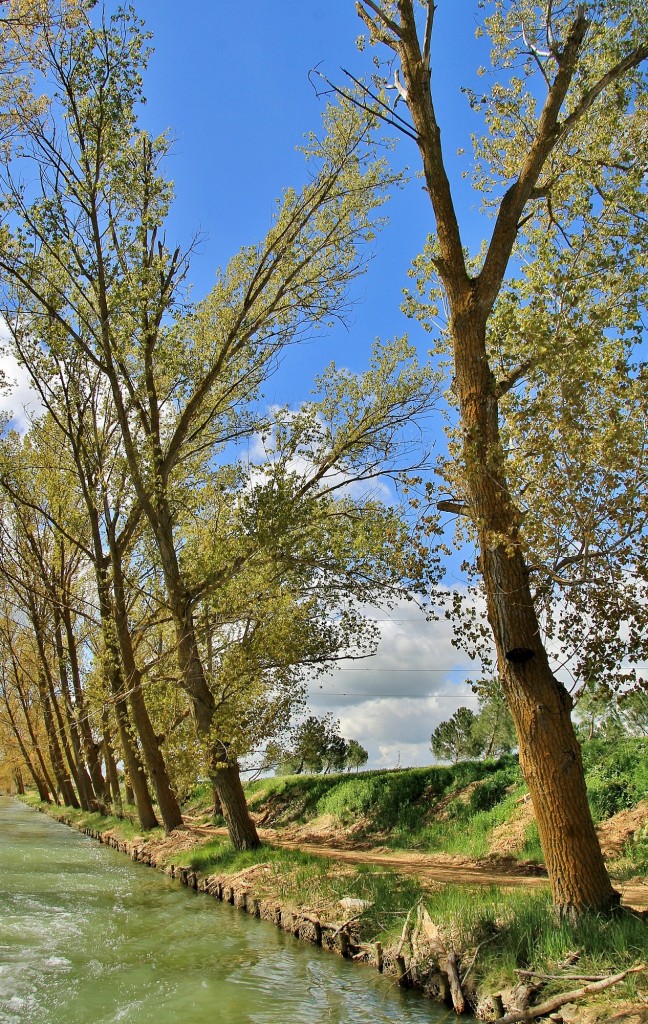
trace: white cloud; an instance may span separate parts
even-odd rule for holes
[[[452,715],[461,704],[476,708],[476,698],[466,680],[481,675],[479,663],[471,664],[467,656],[451,646],[452,626],[446,619],[430,623],[414,603],[403,600],[392,610],[368,609],[371,616],[379,621],[381,639],[376,656],[358,662],[344,661],[329,675],[311,683],[308,703],[314,714],[320,715],[330,711],[340,722],[343,736],[358,740],[369,752],[368,767],[392,767],[430,764],[433,759],[430,749],[430,735],[438,724]]]
[[[10,426],[23,434],[29,427],[29,418],[39,411],[41,407],[38,396],[31,386],[29,375],[26,369],[18,364],[12,355],[4,353],[0,360],[0,366],[9,386],[8,392],[0,391],[0,413],[7,413],[10,417]],[[0,343],[6,339],[6,328],[0,327]]]

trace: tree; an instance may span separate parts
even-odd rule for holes
[[[449,720],[440,723],[431,736],[431,748],[436,757],[456,762],[460,760],[483,757],[497,757],[511,752],[516,745],[515,728],[499,680],[495,679],[482,679],[471,685],[479,699],[479,709],[477,714],[467,707],[461,706]]]
[[[299,774],[305,770],[314,773],[327,773],[351,767],[357,768],[367,762],[368,752],[355,740],[346,741],[340,732],[340,723],[329,713],[321,717],[310,715],[293,729],[289,746],[274,742],[270,744],[265,756],[269,764],[274,759],[281,774]]]
[[[472,684],[473,691],[477,693],[479,702],[479,709],[474,726],[474,735],[481,745],[484,757],[498,757],[513,750],[517,743],[514,724],[500,683],[497,678],[487,678]]]
[[[313,560],[314,537],[323,535],[321,512],[342,483],[375,477],[380,459],[388,460],[404,423],[429,403],[435,375],[419,368],[408,353],[401,373],[402,341],[378,350],[370,370],[359,380],[332,368],[320,400],[288,420],[290,427],[280,431],[284,450],[265,488],[253,477],[247,483],[264,515],[248,516],[240,467],[222,467],[228,446],[264,428],[254,402],[287,345],[345,313],[347,285],[364,269],[363,247],[376,229],[376,212],[394,178],[379,155],[366,114],[352,107],[328,109],[322,138],[312,136],[306,151],[312,174],[302,191],[286,190],[265,239],[240,251],[218,275],[214,291],[195,307],[186,305],[183,285],[191,253],[168,249],[163,232],[172,189],[160,171],[169,143],[140,131],[136,119],[147,41],[133,14],[121,9],[112,16],[42,30],[46,45],[38,67],[53,99],[45,113],[29,115],[21,126],[21,155],[40,169],[36,179],[25,189],[9,163],[4,174],[4,200],[12,209],[0,249],[5,295],[15,351],[37,385],[58,395],[47,404],[72,446],[82,488],[89,494],[99,471],[71,438],[85,428],[80,417],[63,414],[71,396],[85,411],[97,393],[108,405],[119,443],[116,472],[128,479],[131,523],[141,518],[163,587],[164,604],[175,633],[176,680],[188,696],[203,752],[235,846],[246,849],[259,843],[241,788],[237,756],[244,728],[229,729],[230,695],[288,668],[278,662],[258,673],[260,659],[250,655],[260,625],[249,609],[224,607],[236,590],[251,595],[255,573],[264,581],[273,558],[288,583],[301,573],[302,586],[312,594],[316,577],[326,598],[338,591],[362,529],[337,530],[333,558]],[[118,708],[120,657],[133,698],[139,695],[138,667],[129,653],[124,601],[119,598],[121,545],[109,544],[109,564],[105,563],[96,508],[83,494],[91,520],[106,662]],[[210,500],[224,528],[208,558],[187,543],[185,509]],[[201,630],[201,620],[232,631],[227,657],[208,659],[215,636]],[[300,478],[287,466],[287,451],[308,452],[310,472]],[[352,523],[361,505],[340,502],[337,519]],[[384,541],[364,561],[386,565]],[[100,496],[110,508],[115,495],[111,483]],[[281,538],[267,526],[278,518],[285,526]],[[111,598],[107,582],[109,569],[116,587]],[[363,504],[379,520],[375,501]],[[313,525],[311,536],[303,528],[309,514]],[[356,591],[368,585],[360,575]]]
[[[355,739],[350,739],[347,744],[347,750],[345,760],[345,765],[348,769],[355,768],[356,772],[361,767],[367,763],[369,755],[367,750]]]
[[[466,706],[462,706],[446,721],[440,723],[431,735],[431,748],[436,757],[454,762],[480,757],[484,750],[484,742],[476,734],[476,727],[477,719],[473,711]]]
[[[580,737],[588,740],[596,738],[610,740],[619,739],[627,735],[648,735],[648,691],[640,685],[627,688],[619,693],[612,692],[607,688],[599,684],[581,687],[576,703],[577,732]]]
[[[645,128],[645,84],[640,69],[648,56],[646,11],[629,2],[547,4],[496,1],[483,27],[492,36],[494,74],[490,90],[468,94],[474,108],[483,110],[487,128],[475,143],[475,184],[484,196],[494,225],[479,257],[470,261],[464,249],[432,92],[432,38],[436,4],[424,0],[425,25],[418,26],[414,0],[361,0],[356,6],[373,42],[388,46],[400,63],[400,92],[413,122],[404,129],[417,144],[435,223],[435,236],[417,269],[421,290],[427,297],[431,275],[437,278],[447,313],[446,337],[452,360],[453,393],[459,422],[446,472],[453,510],[465,516],[478,549],[478,564],[502,686],[515,722],[523,771],[530,789],[556,907],[564,914],[607,909],[619,901],[607,875],[588,806],[580,751],[570,719],[571,698],[550,667],[540,619],[545,585],[574,563],[592,572],[588,552],[601,549],[581,531],[579,543],[563,550],[558,565],[536,584],[531,546],[527,543],[523,489],[518,487],[503,418],[515,387],[528,378],[524,401],[532,402],[538,369],[572,349],[572,376],[562,379],[567,386],[580,379],[583,366],[591,378],[598,358],[607,367],[622,364],[620,376],[631,382],[626,351],[637,334],[637,311],[641,303],[641,268],[645,267],[645,220],[640,214],[645,193],[645,163],[640,139]],[[560,290],[548,293],[534,287],[534,268],[547,282],[551,265]],[[394,124],[395,118],[379,94],[377,111]],[[558,315],[547,315],[557,294]],[[557,321],[562,329],[555,339],[550,330]]]

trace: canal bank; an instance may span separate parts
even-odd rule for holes
[[[224,1024],[294,1024],[311,1021],[333,1024],[430,1024],[446,1015],[414,993],[404,993],[384,978],[354,969],[352,964],[296,941],[292,936],[190,889],[186,891],[167,875],[143,870],[106,844],[102,846],[15,801],[4,799],[0,801],[0,951],[0,1024]]]
[[[563,924],[558,928],[542,891],[526,894],[493,890],[438,886],[436,893],[418,891],[399,875],[379,870],[354,875],[343,863],[330,864],[313,880],[306,865],[269,846],[251,856],[253,863],[226,854],[224,840],[216,851],[213,843],[200,841],[191,827],[163,836],[125,838],[122,825],[116,830],[81,821],[78,814],[50,810],[65,821],[138,862],[157,867],[192,890],[212,895],[251,916],[269,921],[295,937],[336,952],[349,961],[364,963],[393,978],[392,987],[413,988],[464,1011],[477,1011],[482,1019],[494,1019],[500,1006],[512,1012],[521,1004],[538,1003],[574,987],[572,980],[592,972],[588,949],[576,955],[582,935]],[[606,969],[609,975],[619,962],[619,950],[625,942],[625,964],[646,958],[646,926],[639,917],[605,924],[603,940],[615,948],[615,958]],[[586,1018],[581,1005],[563,1009],[564,1020],[609,1019],[611,1008],[628,1012],[615,1020],[644,1021],[634,1013],[642,1005],[624,999],[635,994],[634,978],[590,1007]],[[377,934],[374,902],[382,917],[392,915],[391,941],[381,941]],[[550,967],[542,959],[543,931],[545,944],[551,944],[553,980],[539,978]],[[490,980],[484,986],[484,962],[490,949]],[[390,907],[387,890],[404,888]],[[534,951],[528,940],[535,930],[539,939]],[[512,954],[522,969],[511,972]],[[573,974],[575,961],[581,974]]]

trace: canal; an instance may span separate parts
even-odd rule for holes
[[[447,1011],[413,993],[401,993],[391,980],[302,943],[278,929],[175,882],[8,798],[0,798],[0,1024],[235,1024],[427,1024],[449,1019]]]

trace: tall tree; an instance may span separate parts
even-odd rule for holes
[[[625,1],[537,5],[529,0],[495,0],[482,27],[492,38],[494,72],[489,89],[468,95],[474,107],[484,112],[486,127],[475,143],[475,187],[483,192],[493,224],[479,257],[469,260],[463,242],[435,105],[432,44],[436,5],[432,0],[359,0],[357,8],[373,42],[388,47],[400,64],[394,84],[409,110],[411,124],[398,120],[418,146],[436,234],[418,266],[422,293],[433,274],[444,298],[459,428],[453,442],[453,461],[447,468],[453,510],[467,517],[478,548],[478,562],[501,682],[516,725],[522,766],[531,793],[555,903],[564,914],[611,907],[619,900],[607,875],[587,802],[580,751],[571,722],[571,697],[551,669],[543,637],[540,602],[526,529],[523,490],[519,489],[502,419],[512,392],[527,376],[532,382],[525,399],[532,401],[534,371],[556,355],[571,352],[569,386],[585,364],[590,375],[604,353],[606,365],[615,347],[627,380],[627,345],[635,336],[642,286],[636,270],[645,266],[645,135],[645,78],[640,69],[648,56],[646,9]],[[552,259],[564,301],[558,317],[546,314],[556,295],[533,287],[535,261],[546,281]],[[379,113],[395,123],[384,93],[375,99]],[[568,566],[576,551],[570,546],[561,553]],[[585,535],[578,562],[591,549]],[[628,273],[628,288],[618,287],[624,270]],[[557,321],[562,329],[556,337],[550,330]]]
[[[246,535],[247,545],[221,544],[222,562],[201,580],[181,553],[179,487],[209,475],[228,443],[248,435],[259,423],[252,404],[286,346],[345,310],[347,285],[364,267],[362,247],[375,230],[375,214],[393,177],[376,154],[367,117],[353,108],[328,110],[323,139],[312,138],[307,150],[313,175],[301,192],[286,190],[268,235],[233,258],[207,299],[182,319],[178,315],[189,255],[167,249],[163,228],[172,190],[159,171],[168,148],[166,139],[152,140],[136,126],[135,107],[140,95],[145,39],[136,18],[122,10],[95,27],[85,22],[47,33],[46,55],[39,66],[55,97],[45,116],[32,116],[23,127],[23,150],[39,167],[37,195],[15,182],[11,165],[4,178],[5,196],[11,197],[13,233],[8,232],[0,253],[16,351],[36,380],[51,372],[52,361],[64,365],[68,379],[78,355],[98,373],[111,397],[129,477],[138,506],[153,538],[166,592],[165,601],[174,626],[179,682],[188,695],[232,837],[237,847],[255,846],[259,839],[247,811],[230,737],[220,731],[217,693],[207,672],[196,619],[197,602],[229,583],[258,551],[261,530]],[[374,367],[375,395],[356,396],[357,386],[349,380],[355,418],[346,430],[336,417],[335,445],[317,458],[315,471],[292,495],[294,512],[309,496],[335,468],[359,461],[362,449],[374,453],[430,392],[431,376],[423,372],[393,373],[394,361],[389,354]]]

